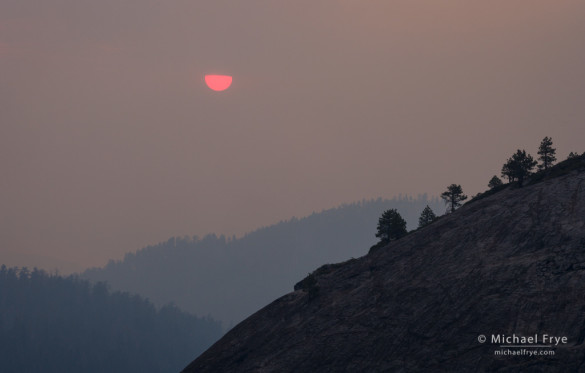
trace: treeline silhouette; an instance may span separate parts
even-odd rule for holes
[[[567,159],[556,165],[556,149],[552,146],[553,142],[551,137],[546,136],[541,142],[538,149],[539,156],[536,160],[524,150],[518,149],[502,166],[501,175],[509,180],[507,184],[495,175],[488,182],[489,190],[478,194],[472,198],[472,202],[498,192],[511,185],[515,185],[521,189],[527,180],[532,183],[541,181],[544,179],[558,176],[579,168],[585,157],[585,153],[570,152]],[[400,214],[396,209],[390,209],[383,212],[378,221],[376,237],[381,239],[370,249],[377,249],[386,245],[392,241],[397,240],[407,235],[406,223]],[[463,192],[461,185],[451,184],[440,196],[449,207],[447,212],[451,213],[461,206],[468,197]],[[427,204],[419,219],[419,229],[425,227],[439,218]],[[535,174],[533,171],[536,166],[538,170]]]
[[[174,306],[166,306],[157,311],[152,303],[137,295],[109,291],[105,283],[91,283],[73,276],[65,278],[36,269],[30,271],[26,268],[8,268],[3,265],[0,269],[0,372],[8,372],[166,372],[178,371],[221,336],[220,324],[208,318],[200,318],[184,313]]]
[[[86,271],[83,276],[94,281],[106,281],[116,289],[138,293],[148,297],[156,304],[175,302],[181,309],[200,315],[211,315],[224,323],[224,327],[240,321],[278,297],[292,290],[294,284],[323,263],[333,263],[364,255],[375,240],[375,224],[382,211],[392,207],[398,209],[411,228],[417,227],[419,214],[428,204],[437,211],[445,209],[440,199],[421,195],[416,198],[405,196],[388,199],[365,200],[316,213],[301,219],[296,218],[257,230],[237,239],[213,235],[202,237],[174,237],[165,242],[127,254],[122,261],[111,261],[103,268],[96,268]]]

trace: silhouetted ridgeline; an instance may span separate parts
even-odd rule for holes
[[[45,373],[82,372],[173,372],[179,370],[192,359],[193,355],[201,352],[220,336],[221,331],[220,324],[210,319],[195,318],[171,306],[164,307],[157,312],[154,305],[139,296],[116,292],[111,294],[104,283],[92,285],[87,281],[72,277],[64,277],[50,275],[36,269],[31,272],[2,266],[0,270],[0,372],[9,373],[41,372]]]
[[[585,365],[585,156],[561,164],[550,172],[533,178],[522,188],[512,185],[485,195],[424,227],[383,247],[373,248],[367,256],[333,265],[323,266],[295,286],[295,291],[282,296],[235,327],[185,369],[184,373],[199,372],[338,372],[584,372]],[[526,343],[513,339],[492,339],[501,335],[538,338]],[[560,338],[553,342],[545,336]],[[530,347],[536,344],[551,347]],[[529,347],[512,347],[519,344]],[[529,356],[526,351],[538,354]]]
[[[230,240],[212,235],[202,238],[172,238],[166,242],[127,254],[122,262],[111,261],[105,268],[96,268],[86,271],[82,276],[95,281],[107,281],[115,289],[134,292],[144,295],[158,305],[175,302],[180,308],[198,315],[209,315],[224,322],[225,327],[232,322],[238,322],[292,287],[294,283],[321,264],[335,262],[364,255],[369,247],[376,242],[376,224],[381,213],[388,208],[396,208],[408,222],[411,229],[417,226],[420,213],[428,203],[438,213],[444,212],[445,205],[436,198],[431,200],[424,195],[417,198],[401,197],[390,200],[377,199],[343,206],[317,213],[301,219],[294,219],[254,231],[239,239]]]

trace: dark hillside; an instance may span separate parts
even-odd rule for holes
[[[358,259],[323,267],[296,286],[297,290],[278,299],[239,324],[186,368],[183,372],[208,372],[231,371],[245,372],[374,371],[467,372],[568,372],[585,371],[585,176],[585,165],[582,161],[573,170],[522,188],[508,188],[467,205],[424,228]],[[567,337],[557,345],[545,336]],[[522,341],[513,338],[536,336],[534,340]]]

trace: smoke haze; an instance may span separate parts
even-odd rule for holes
[[[466,1],[289,1],[98,1],[59,0],[43,1],[3,0],[0,6],[0,256],[7,265],[33,265],[70,271],[92,266],[169,237],[213,232],[239,235],[265,225],[365,198],[391,197],[400,193],[438,195],[451,183],[461,184],[469,196],[485,189],[490,178],[518,147],[534,154],[542,137],[551,135],[561,160],[571,151],[583,151],[585,112],[585,2],[528,0],[476,2]],[[211,92],[203,82],[204,74],[232,74],[234,84],[225,92]]]

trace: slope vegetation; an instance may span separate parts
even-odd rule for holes
[[[153,304],[138,296],[120,293],[110,293],[104,283],[92,284],[74,277],[65,278],[47,274],[38,270],[7,268],[3,265],[0,269],[0,372],[8,372],[170,372],[180,370],[196,354],[200,353],[220,336],[221,330],[219,323],[209,319],[202,319],[186,314],[171,306],[164,307],[157,312]]]

